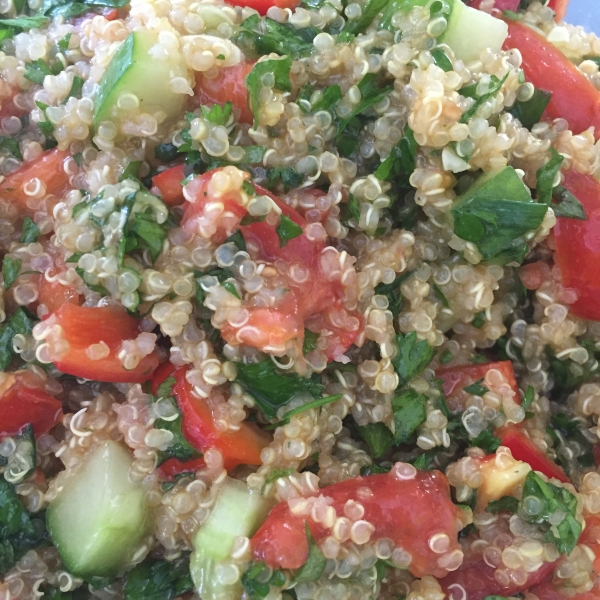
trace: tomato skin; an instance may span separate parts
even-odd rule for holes
[[[508,587],[502,587],[496,580],[494,576],[495,568],[489,566],[484,560],[480,554],[473,554],[466,559],[458,569],[440,580],[441,587],[447,594],[447,600],[482,600],[488,596],[497,596],[507,597],[515,594],[541,582],[551,575],[557,563],[544,563],[536,573],[529,574],[526,584],[522,586],[513,584]],[[464,597],[458,585],[462,587],[466,595]],[[540,600],[547,600],[544,596]]]
[[[487,372],[491,369],[499,370],[515,392],[515,401],[520,404],[520,395],[513,367],[511,361],[498,361],[496,362],[482,363],[451,367],[441,367],[436,370],[436,376],[444,381],[442,386],[445,397],[450,399],[464,388],[484,378]]]
[[[184,165],[180,164],[169,168],[156,175],[152,179],[152,185],[158,189],[164,203],[170,207],[182,204],[185,200],[181,183],[185,178],[184,169]]]
[[[262,15],[266,15],[269,8],[276,6],[283,9],[285,8],[294,9],[300,4],[300,0],[234,0],[230,3],[238,6],[252,8]]]
[[[371,540],[388,537],[413,556],[409,569],[417,578],[429,573],[440,578],[449,572],[438,564],[439,557],[429,547],[429,540],[434,534],[445,533],[449,538],[448,553],[461,548],[456,537],[461,526],[459,510],[451,501],[448,480],[440,471],[418,471],[413,479],[405,480],[397,478],[393,470],[389,473],[359,477],[329,486],[319,491],[326,498],[330,498],[338,516],[344,515],[344,506],[348,500],[354,500],[364,507],[363,518],[375,527]],[[263,524],[251,540],[254,559],[275,567],[297,569],[305,563],[308,553],[308,547],[305,530],[305,522],[318,543],[332,533],[309,517],[293,515],[287,502],[282,502],[273,509]]]
[[[571,169],[564,173],[564,186],[580,200],[587,214],[587,221],[558,217],[554,232],[556,247],[554,259],[561,271],[563,287],[577,290],[578,299],[570,308],[574,314],[585,319],[600,320],[600,260],[600,183],[592,175],[583,175]]]
[[[228,101],[232,103],[234,108],[238,110],[239,115],[239,122],[251,124],[254,118],[253,114],[248,105],[248,93],[245,83],[246,77],[252,71],[255,62],[249,62],[238,65],[227,67],[222,67],[215,78],[208,78],[201,73],[196,74],[195,95],[201,105],[212,105],[216,104],[223,105]],[[232,4],[247,5],[243,2],[233,2]],[[264,2],[264,0],[255,0],[259,3]]]
[[[28,387],[24,385],[17,374],[17,379],[14,385],[0,397],[0,437],[16,435],[26,425],[30,423],[36,436],[46,433],[60,421],[63,415],[61,402],[55,398],[47,394],[41,389]]]
[[[522,67],[528,80],[537,88],[552,92],[552,97],[544,114],[549,119],[564,118],[575,135],[595,126],[595,138],[600,139],[600,94],[591,83],[563,53],[539,34],[521,23],[507,20],[509,34],[503,46],[505,50],[515,48],[519,50],[522,56]]]
[[[193,386],[186,380],[187,367],[180,367],[173,372],[176,382],[172,388],[182,414],[182,431],[187,441],[198,450],[204,452],[209,448],[215,448],[220,451],[223,457],[225,468],[230,470],[241,464],[256,465],[261,465],[260,456],[262,449],[270,443],[271,437],[252,423],[242,422],[238,431],[224,432],[217,430],[211,408],[204,399],[199,398],[193,394]]]
[[[570,481],[562,468],[553,461],[527,437],[520,426],[516,425],[508,425],[495,431],[495,435],[499,437],[502,445],[509,448],[514,458],[527,463],[531,466],[533,470],[538,471],[550,478],[555,478],[562,482],[568,482]]]
[[[564,19],[568,8],[569,0],[549,0],[548,5],[551,8],[555,11],[555,19],[558,21]]]
[[[52,320],[62,327],[64,339],[69,343],[69,349],[63,354],[58,354],[53,360],[56,367],[64,373],[91,380],[110,382],[140,383],[149,379],[158,365],[158,356],[156,351],[144,357],[134,369],[126,371],[117,355],[123,341],[137,338],[139,334],[139,321],[129,315],[121,307],[109,306],[96,308],[82,307],[66,303],[49,317],[48,321]],[[107,357],[97,360],[90,360],[85,352],[89,346],[103,342],[108,346],[110,352]]]
[[[13,203],[22,211],[26,213],[33,212],[27,206],[28,196],[22,191],[22,186],[33,178],[37,178],[43,181],[46,186],[46,193],[58,195],[65,191],[69,184],[69,176],[64,169],[64,162],[71,154],[67,151],[62,151],[56,148],[45,152],[31,162],[26,163],[13,173],[7,176],[0,184],[0,193],[3,198]]]

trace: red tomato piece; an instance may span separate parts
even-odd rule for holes
[[[569,0],[549,0],[548,5],[551,8],[555,11],[555,17],[557,21],[564,19],[568,8]]]
[[[513,583],[507,587],[503,587],[494,577],[495,569],[487,564],[480,553],[474,553],[467,557],[459,569],[442,578],[440,583],[447,596],[447,600],[481,600],[489,596],[497,596],[508,597],[525,590],[551,576],[557,563],[544,563],[539,570],[529,575],[526,584],[520,586]],[[543,600],[547,600],[545,596],[540,598]]]
[[[444,381],[442,386],[445,397],[449,399],[454,395],[459,393],[466,387],[484,378],[489,370],[494,369],[500,371],[515,393],[515,401],[520,404],[520,395],[513,368],[511,361],[499,361],[494,362],[474,364],[452,367],[441,367],[436,370],[436,376]]]
[[[363,519],[373,525],[372,541],[385,537],[393,540],[397,548],[402,548],[412,556],[409,569],[414,576],[419,577],[430,574],[441,578],[450,571],[444,566],[449,559],[448,566],[456,568],[456,563],[463,558],[457,538],[458,532],[462,527],[460,511],[451,501],[449,483],[445,476],[439,471],[418,471],[413,479],[403,479],[397,476],[394,468],[390,473],[359,477],[329,486],[319,491],[335,509],[338,516],[343,516],[346,503],[352,499],[364,508]],[[297,569],[305,563],[308,555],[308,546],[305,529],[307,523],[317,543],[330,535],[332,531],[308,517],[292,514],[287,502],[281,502],[271,511],[266,520],[251,540],[254,559],[265,563],[274,568]],[[447,536],[447,547],[443,554],[435,554],[430,547],[430,540],[439,534]]]
[[[175,458],[170,459],[161,464],[158,468],[162,475],[168,479],[172,479],[177,475],[188,472],[195,472],[205,467],[205,460],[201,457],[183,462]]]
[[[69,176],[64,169],[65,160],[70,156],[69,152],[54,149],[45,152],[31,162],[26,163],[13,173],[7,176],[0,184],[0,193],[4,199],[13,203],[25,212],[31,212],[26,203],[29,198],[23,191],[23,186],[36,177],[46,185],[46,193],[59,195],[66,190],[69,184]]]
[[[600,575],[600,515],[594,515],[585,517],[586,526],[580,537],[579,542],[581,544],[585,544],[594,552],[595,558],[593,566],[595,573]],[[600,577],[597,583],[600,592]]]
[[[0,119],[14,116],[21,117],[27,114],[28,110],[18,107],[14,102],[14,98],[20,92],[18,86],[14,86],[7,83],[2,79],[0,82]]]
[[[122,308],[115,306],[108,306],[96,308],[77,306],[73,304],[64,304],[46,320],[47,325],[58,324],[62,329],[58,340],[68,342],[68,347],[65,351],[55,339],[49,339],[49,350],[55,366],[64,373],[91,380],[110,382],[142,382],[150,379],[158,364],[158,355],[155,351],[141,359],[136,367],[127,371],[118,356],[123,341],[135,339],[139,334],[139,321],[125,312]],[[85,352],[90,346],[103,342],[108,347],[109,353],[105,358],[91,360]]]
[[[566,596],[561,593],[553,586],[551,582],[547,582],[529,589],[530,594],[534,594],[540,600],[565,600]],[[600,596],[600,585],[597,583],[592,591],[584,593],[577,593],[571,596],[568,596],[569,600],[597,600]]]
[[[60,421],[63,414],[61,402],[38,388],[27,387],[18,374],[15,383],[0,398],[0,437],[16,435],[26,424],[32,424],[35,436],[46,433]]]
[[[152,185],[158,189],[164,203],[168,206],[175,206],[181,204],[185,201],[183,194],[183,188],[181,182],[185,179],[184,170],[184,165],[182,164],[167,169],[156,175],[152,179]]]
[[[502,11],[506,10],[517,11],[519,6],[520,0],[496,0],[494,8]],[[483,0],[469,0],[468,5],[473,7],[479,9],[481,4]]]
[[[269,8],[276,6],[283,9],[288,8],[293,10],[295,8],[300,4],[300,0],[233,0],[231,4],[239,6],[252,8],[262,15],[266,14]]]
[[[539,34],[520,22],[507,20],[509,34],[504,44],[504,49],[518,48],[522,56],[522,67],[528,80],[537,88],[552,92],[552,97],[544,114],[550,119],[562,118],[567,121],[571,130],[576,134],[586,130],[591,126],[595,126],[595,137],[600,139],[600,93],[594,86],[563,53]]]
[[[495,435],[499,437],[502,445],[509,448],[514,458],[527,463],[531,466],[533,470],[538,471],[550,478],[555,478],[562,482],[569,482],[569,479],[562,468],[549,458],[524,432],[521,427],[514,425],[508,425],[495,431]]]
[[[74,287],[65,285],[57,281],[49,281],[42,275],[40,279],[39,292],[39,304],[45,304],[50,313],[57,311],[64,303],[73,304],[79,306],[81,303],[81,296]]]
[[[173,372],[176,381],[173,390],[182,414],[182,431],[187,441],[199,451],[204,452],[211,447],[220,451],[223,457],[225,467],[228,471],[241,464],[256,465],[261,464],[260,456],[262,449],[270,443],[271,437],[252,423],[243,422],[237,431],[224,432],[217,430],[211,408],[205,400],[196,396],[193,392],[193,388],[186,378],[187,367],[180,367]]]
[[[254,118],[253,114],[248,105],[248,94],[245,82],[247,76],[252,70],[255,63],[251,62],[233,66],[220,68],[215,78],[209,78],[200,72],[196,77],[195,95],[201,105],[206,105],[210,106],[215,104],[224,105],[227,101],[231,102],[239,114],[239,122],[251,124]],[[247,5],[243,2],[233,2],[232,4]],[[258,4],[264,0],[256,0]]]
[[[580,174],[571,169],[565,172],[563,185],[582,203],[587,215],[587,221],[559,217],[554,230],[556,249],[554,258],[561,271],[563,287],[575,289],[579,299],[570,307],[573,313],[585,319],[600,320],[600,260],[600,183],[593,176]]]

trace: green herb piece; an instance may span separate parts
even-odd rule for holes
[[[56,143],[53,139],[54,125],[48,120],[46,112],[48,105],[38,101],[35,102],[39,109],[43,112],[45,120],[38,122],[38,126],[45,137],[47,141],[46,149],[49,149],[48,141],[52,145],[56,145]]]
[[[480,329],[484,325],[486,320],[485,317],[485,311],[479,311],[474,317],[471,323],[474,328]]]
[[[158,399],[165,398],[172,396],[172,388],[174,384],[175,386],[176,381],[175,377],[170,376],[162,382],[158,388],[156,395]]]
[[[126,574],[127,579],[124,590],[124,600],[171,600],[193,590],[194,586],[191,578],[189,566],[189,555],[171,562],[163,560],[148,559],[136,566]]]
[[[245,156],[242,162],[244,164],[261,164],[267,148],[264,146],[251,145],[253,146],[244,146]]]
[[[442,304],[445,308],[449,308],[450,305],[448,300],[445,295],[439,287],[435,284],[433,284],[432,288],[435,296]]]
[[[425,451],[414,460],[410,462],[414,465],[414,467],[420,470],[431,470],[434,465],[434,460],[437,455],[439,451],[439,448],[435,448],[430,450]]]
[[[176,458],[182,462],[186,462],[193,459],[201,457],[203,455],[193,447],[187,440],[183,434],[182,429],[182,415],[175,398],[162,398],[162,403],[170,400],[178,414],[177,418],[173,420],[157,419],[154,424],[154,428],[168,431],[173,434],[173,441],[167,449],[159,451],[157,465],[159,466],[164,462],[172,458]]]
[[[288,55],[294,58],[304,57],[313,53],[315,49],[313,42],[314,37],[318,34],[318,30],[313,27],[302,28],[298,29],[288,23],[280,23],[268,17],[262,18],[255,14],[241,23],[239,33],[232,39],[245,53],[251,56],[262,56],[274,53],[281,55]]]
[[[24,73],[24,77],[29,80],[39,85],[43,85],[44,80],[47,75],[53,75],[52,71],[46,62],[42,59],[38,59],[38,60],[30,62],[26,67]]]
[[[483,431],[478,435],[471,441],[471,446],[479,447],[483,449],[487,454],[495,453],[501,444],[501,440],[490,432],[486,430],[487,431]]]
[[[22,232],[19,241],[22,243],[28,243],[26,244],[37,242],[39,237],[40,231],[38,227],[35,223],[30,217],[26,216],[23,221]]]
[[[375,172],[375,177],[381,180],[396,181],[401,178],[404,183],[408,183],[408,180],[415,168],[415,157],[418,146],[415,140],[413,131],[407,124],[404,129],[402,138],[393,148],[389,156],[380,164]]]
[[[4,478],[0,478],[0,572],[5,573],[28,551],[42,544],[46,533],[44,522],[39,518],[32,518],[26,511],[14,489]]]
[[[287,215],[282,215],[279,224],[276,229],[276,233],[278,234],[280,242],[280,249],[286,246],[289,240],[299,237],[303,232],[302,228],[293,221]]]
[[[49,19],[43,16],[22,16],[14,18],[4,18],[0,19],[0,28],[14,28],[23,30],[38,29],[45,27],[49,23]]]
[[[482,378],[477,381],[463,388],[466,392],[473,395],[482,396],[489,391],[485,386],[481,385],[483,378]]]
[[[266,426],[263,428],[267,430],[272,430],[289,423],[292,417],[312,409],[321,407],[328,404],[335,402],[341,398],[343,394],[338,394],[316,399],[295,408],[285,413],[280,421]]]
[[[59,41],[57,45],[59,50],[64,53],[68,50],[69,45],[71,37],[71,32],[69,32],[60,40]]]
[[[382,474],[387,473],[391,470],[391,466],[387,467],[388,466],[381,465],[374,463],[370,465],[366,465],[360,468],[360,476],[365,476],[373,474]]]
[[[118,179],[119,183],[126,180],[129,179],[137,180],[139,171],[142,165],[142,161],[130,161],[127,165]]]
[[[395,429],[394,440],[397,445],[408,442],[411,436],[426,419],[427,417],[425,405],[427,398],[411,389],[408,389],[392,399],[391,403],[394,414]]]
[[[2,265],[2,273],[4,281],[5,290],[8,290],[14,283],[18,277],[21,270],[22,263],[22,259],[13,259],[9,256],[5,255]]]
[[[290,475],[295,472],[295,468],[280,469],[282,468],[275,468],[266,476],[265,481],[265,485],[272,483],[276,481],[280,478],[286,477]]]
[[[304,378],[294,373],[279,374],[272,360],[266,359],[260,362],[248,365],[241,363],[236,363],[237,371],[237,380],[255,400],[260,408],[269,419],[275,419],[279,408],[286,405],[294,396],[305,392],[315,397],[320,397],[323,389],[323,385],[314,380]]]
[[[317,581],[322,574],[325,568],[327,560],[314,539],[307,523],[305,523],[305,527],[308,544],[308,557],[305,563],[297,572],[294,581],[298,583]]]
[[[534,400],[535,395],[535,391],[533,386],[529,385],[524,395],[521,403],[521,407],[525,410],[529,409]]]
[[[544,91],[536,88],[532,98],[526,101],[517,101],[509,111],[512,115],[520,121],[523,126],[530,130],[536,124],[540,121],[543,113],[551,99],[553,93]]]
[[[263,574],[267,566],[262,562],[258,562],[251,564],[241,578],[241,582],[247,595],[250,600],[261,600],[269,594],[271,586],[280,587],[284,585],[286,581],[285,573],[277,568],[273,571],[267,580]]]
[[[433,58],[436,65],[446,72],[453,71],[453,66],[451,60],[447,56],[443,50],[439,48],[434,48],[431,52]]]
[[[229,293],[236,297],[236,298],[241,300],[241,297],[234,283],[230,281],[225,281],[222,285]]]
[[[400,378],[400,386],[408,382],[413,378],[421,373],[427,366],[435,354],[435,350],[424,340],[417,340],[417,335],[415,331],[407,333],[404,337],[401,333],[396,335],[396,343],[398,351],[392,362],[394,367]]]
[[[0,136],[0,150],[7,152],[16,158],[21,161],[23,160],[18,141],[10,137]]]
[[[374,458],[379,458],[385,454],[394,444],[394,436],[388,427],[382,422],[372,423],[363,426],[357,426],[356,428],[359,435],[368,445]]]
[[[268,75],[272,75],[274,80],[274,88],[284,92],[290,92],[292,88],[289,76],[292,63],[292,59],[289,55],[281,59],[272,59],[256,63],[254,67],[246,78],[246,85],[251,102],[251,106],[254,116],[254,120],[253,124],[254,128],[258,127],[258,116],[260,92],[263,86],[263,78]]]
[[[74,76],[71,88],[67,96],[63,102],[63,104],[66,104],[67,100],[72,97],[79,97],[81,94],[84,82],[82,78],[78,76]]]
[[[500,80],[494,75],[491,76],[491,83],[487,93],[477,97],[472,107],[462,114],[461,123],[467,123],[475,115],[477,111],[485,102],[494,97],[495,97],[500,90],[507,79],[510,73],[508,73]]]
[[[244,237],[240,230],[238,230],[228,238],[225,240],[224,244],[231,243],[235,244],[238,249],[242,251],[246,251],[247,249]]]
[[[87,12],[91,9],[95,9],[103,7],[116,8],[121,8],[129,5],[129,0],[80,0],[76,1],[70,0],[43,0],[41,8],[39,10],[39,15],[45,15],[50,17],[61,16],[67,19],[75,17]]]
[[[5,371],[12,361],[14,355],[13,346],[13,338],[18,334],[27,335],[31,333],[34,323],[34,317],[24,307],[19,307],[11,317],[0,329],[0,370]]]
[[[303,353],[304,357],[309,353],[315,350],[317,346],[317,341],[321,335],[319,333],[315,332],[306,329],[304,330]]]
[[[348,20],[343,30],[343,32],[355,35],[361,33],[363,33],[386,6],[389,0],[367,0],[365,5],[362,8],[361,16],[357,19],[352,20]]]
[[[361,101],[353,110],[349,116],[339,121],[337,131],[338,138],[346,128],[352,120],[355,117],[381,101],[387,94],[393,90],[393,86],[381,88],[377,87],[378,78],[376,74],[372,73],[367,73],[357,85],[358,88],[361,93]]]
[[[164,163],[169,163],[173,161],[177,158],[179,154],[178,149],[174,144],[170,143],[164,143],[156,146],[154,153],[156,159]]]
[[[552,200],[552,191],[556,177],[565,158],[552,147],[550,149],[551,157],[549,161],[537,171],[536,175],[537,181],[537,197],[538,201],[549,205]]]
[[[511,496],[504,496],[497,500],[490,501],[486,509],[486,511],[492,514],[496,514],[501,511],[505,511],[513,513],[516,513],[518,509],[519,501],[515,498]]]
[[[209,108],[206,106],[201,106],[201,111],[204,118],[214,125],[219,125],[223,126],[226,125],[232,112],[233,104],[228,100],[224,105],[216,104]]]
[[[168,231],[169,227],[167,223],[157,224],[154,214],[149,214],[138,212],[134,215],[133,221],[130,221],[127,226],[127,234],[133,234],[134,238],[133,240],[128,236],[133,243],[133,248],[147,249],[153,262],[155,262],[162,251],[163,245],[168,235]]]
[[[498,171],[493,171],[479,178],[465,193],[458,197],[452,210],[454,225],[454,231],[458,237],[476,244],[484,259],[501,264],[512,262],[521,262],[529,249],[526,242],[526,235],[539,227],[547,211],[546,205],[533,202],[526,187],[512,167],[506,167]]]
[[[267,183],[266,187],[272,191],[280,180],[283,185],[283,188],[286,193],[291,189],[297,188],[302,184],[304,177],[291,167],[273,168],[267,169]]]
[[[453,353],[450,350],[446,349],[441,353],[440,358],[440,364],[444,365],[452,361],[454,357]]]
[[[577,498],[565,488],[557,486],[545,481],[534,471],[530,471],[524,481],[522,499],[519,505],[519,516],[528,523],[544,525],[545,530],[545,540],[554,544],[561,554],[570,554],[575,547],[582,531],[582,526],[576,517],[577,505]],[[558,514],[565,515],[560,523],[551,525],[551,521],[555,520]],[[539,510],[532,514],[532,507],[539,506]]]
[[[562,186],[557,186],[553,188],[553,198],[554,202],[551,205],[556,216],[582,220],[587,220],[587,216],[584,208],[581,203],[572,193]]]
[[[395,278],[393,282],[389,284],[385,284],[381,283],[376,286],[374,290],[375,294],[387,296],[388,301],[388,306],[393,315],[396,316],[399,312],[402,300],[402,295],[400,291],[400,286],[414,273],[410,271]]]
[[[339,102],[342,98],[341,90],[339,85],[335,84],[328,87],[324,90],[321,98],[313,104],[311,106],[311,112],[315,112],[323,110],[327,110],[331,111]]]

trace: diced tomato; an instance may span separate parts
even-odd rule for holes
[[[565,600],[566,596],[553,586],[550,581],[534,587],[529,590],[530,594],[534,594],[540,600]],[[583,593],[578,593],[568,596],[569,600],[598,600],[600,597],[600,585],[596,584],[593,590]]]
[[[538,471],[550,478],[555,478],[562,482],[569,482],[569,479],[562,468],[549,458],[524,432],[520,426],[516,425],[508,425],[495,431],[495,435],[499,437],[502,445],[509,448],[514,458],[527,463],[531,466],[533,470]]]
[[[200,72],[196,77],[195,94],[201,105],[210,106],[216,104],[223,105],[228,101],[232,103],[234,108],[238,110],[240,123],[253,123],[253,115],[248,105],[248,94],[245,82],[247,75],[252,71],[255,62],[249,62],[229,67],[222,67],[215,78],[209,78]],[[233,4],[245,5],[245,2],[233,2]],[[257,3],[267,3],[262,0],[256,0]]]
[[[45,321],[48,325],[57,324],[63,329],[58,338],[48,337],[50,355],[57,369],[65,373],[86,379],[109,382],[142,382],[150,379],[158,364],[158,355],[155,351],[141,359],[136,367],[130,370],[124,368],[118,354],[123,342],[137,338],[140,332],[139,321],[125,312],[122,308],[115,306],[108,306],[96,308],[78,306],[65,303]],[[108,347],[109,353],[105,358],[92,360],[86,352],[90,346],[103,342]],[[67,350],[60,346],[65,340],[68,344]]]
[[[152,179],[152,185],[158,189],[163,200],[167,206],[175,206],[183,203],[185,200],[181,183],[185,179],[184,170],[184,165],[182,164],[167,169],[156,175]]]
[[[102,14],[107,21],[112,21],[116,20],[118,16],[118,12],[117,9],[113,8],[109,8],[105,10],[104,10]]]
[[[600,240],[600,183],[593,176],[580,174],[571,169],[564,173],[564,186],[582,203],[587,215],[587,220],[570,219],[558,217],[554,232],[556,247],[554,258],[561,271],[563,287],[575,289],[579,297],[571,307],[571,311],[582,318],[600,321]]]
[[[417,471],[413,478],[407,479],[398,476],[393,469],[390,473],[359,477],[329,486],[319,491],[334,508],[338,517],[344,517],[344,508],[350,500],[364,507],[364,515],[360,518],[375,526],[371,536],[372,541],[385,537],[393,540],[397,548],[402,548],[412,556],[409,569],[414,576],[419,577],[428,574],[441,578],[450,571],[443,566],[450,554],[460,550],[457,535],[462,525],[460,511],[451,501],[449,483],[445,476],[439,471]],[[305,528],[306,523],[318,543],[331,534],[331,530],[307,516],[293,514],[286,501],[275,506],[251,541],[254,558],[274,568],[297,569],[305,563],[308,555],[308,546]],[[439,534],[447,536],[447,546],[443,553],[437,554],[430,549],[430,540]],[[457,553],[457,559],[461,558],[462,553]]]
[[[254,9],[262,15],[266,14],[269,8],[275,6],[282,9],[288,8],[293,10],[295,8],[300,4],[300,0],[232,0],[231,4]]]
[[[27,206],[27,201],[30,197],[25,194],[22,187],[34,178],[41,180],[45,185],[47,194],[61,195],[69,186],[69,176],[64,169],[64,162],[70,155],[68,151],[54,149],[45,152],[32,161],[25,164],[16,171],[5,178],[0,185],[0,193],[3,199],[13,203],[25,212],[30,212]]]
[[[57,311],[63,304],[67,304],[81,305],[81,296],[74,287],[62,284],[58,281],[48,281],[44,275],[40,276],[39,293],[39,298],[38,302],[45,305],[51,313]]]
[[[489,370],[494,369],[500,371],[507,382],[515,392],[515,402],[520,403],[520,395],[513,368],[511,361],[500,361],[496,362],[482,363],[451,367],[441,367],[436,370],[436,376],[443,380],[443,392],[447,399],[451,399],[454,396],[461,393],[464,388],[484,378]]]
[[[580,537],[579,542],[580,544],[584,544],[591,549],[595,556],[593,567],[596,574],[600,575],[600,515],[585,516],[586,526]],[[598,586],[600,592],[600,579],[599,577]]]
[[[502,11],[506,10],[517,11],[519,6],[520,0],[495,0],[494,8]],[[479,9],[481,4],[484,0],[469,0],[468,5],[473,7]]]
[[[194,394],[192,385],[186,379],[187,367],[181,367],[172,372],[176,380],[173,390],[182,414],[182,431],[187,441],[199,451],[204,452],[211,447],[220,451],[223,457],[225,467],[228,471],[241,464],[256,465],[261,464],[260,456],[262,449],[270,443],[271,437],[260,429],[253,423],[243,422],[237,431],[222,432],[217,429],[212,411],[208,403]]]
[[[165,380],[172,376],[177,368],[170,360],[166,360],[159,364],[157,368],[154,372],[153,376],[150,383],[150,388],[151,392],[154,396],[158,396],[158,391],[161,384],[165,382]]]
[[[550,279],[551,275],[551,270],[549,265],[546,262],[538,261],[521,266],[518,271],[518,276],[525,287],[529,290],[536,290],[546,281]]]
[[[530,573],[525,584],[520,586],[513,583],[507,587],[502,587],[494,577],[495,568],[489,566],[484,560],[480,552],[469,554],[459,569],[440,580],[440,584],[447,595],[447,600],[483,600],[483,598],[496,596],[507,597],[512,596],[531,587],[550,577],[557,563],[544,563],[535,573]],[[547,600],[547,597],[539,597],[543,600]]]
[[[507,20],[509,34],[504,44],[504,49],[518,48],[522,56],[522,67],[528,80],[537,88],[552,92],[552,97],[544,114],[550,119],[562,118],[567,121],[571,130],[576,134],[586,130],[591,126],[595,126],[595,137],[600,139],[600,93],[594,86],[558,48],[527,26],[519,22]]]
[[[27,387],[21,377],[17,375],[14,384],[0,398],[0,437],[15,435],[27,424],[31,424],[36,436],[46,433],[59,422],[63,414],[61,402],[38,388]]]
[[[195,472],[205,467],[205,460],[202,457],[183,462],[175,458],[170,459],[166,461],[158,467],[159,470],[164,477],[168,479],[172,479],[177,475],[188,472]]]
[[[0,81],[0,120],[4,118],[15,116],[20,118],[29,112],[25,109],[19,108],[14,102],[14,98],[19,92],[19,87],[8,84],[4,81]]]
[[[549,0],[548,5],[551,8],[555,11],[555,17],[557,21],[564,19],[568,8],[569,0]]]

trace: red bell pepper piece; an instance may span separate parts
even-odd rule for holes
[[[164,203],[168,206],[175,206],[181,204],[185,201],[183,194],[183,188],[181,184],[185,177],[184,172],[184,164],[174,166],[163,171],[152,178],[152,185],[158,189]]]
[[[458,532],[463,526],[459,509],[451,501],[448,479],[439,471],[417,471],[412,479],[400,478],[394,468],[390,473],[359,477],[329,486],[319,491],[326,498],[330,500],[338,518],[343,516],[346,503],[353,500],[364,508],[364,515],[360,518],[374,526],[371,536],[372,541],[385,537],[393,540],[397,548],[401,548],[413,556],[408,567],[414,576],[421,577],[427,574],[442,578],[463,559],[457,537]],[[325,527],[308,516],[294,515],[285,501],[275,506],[251,541],[254,558],[274,568],[297,569],[305,563],[308,555],[308,546],[305,528],[306,523],[318,543],[331,534],[331,529]],[[440,544],[445,546],[444,551],[436,554],[430,547],[436,538],[443,538]],[[410,468],[402,465],[405,477]]]
[[[16,435],[27,423],[32,425],[36,437],[47,432],[61,420],[63,414],[61,402],[38,388],[27,387],[23,381],[21,375],[17,374],[15,382],[0,398],[0,437]]]
[[[567,121],[571,130],[576,134],[586,130],[591,126],[595,126],[595,137],[600,139],[600,93],[594,86],[560,50],[535,31],[522,23],[507,20],[509,34],[504,44],[504,49],[518,48],[522,57],[522,66],[527,79],[537,88],[552,92],[552,97],[544,114],[550,119],[562,118]]]
[[[571,169],[564,173],[564,185],[582,204],[586,212],[587,220],[570,219],[558,217],[554,232],[556,247],[554,259],[562,274],[562,283],[564,287],[574,289],[577,293],[578,299],[571,307],[571,311],[576,315],[586,319],[600,320],[600,239],[600,183],[593,176],[580,174]]]
[[[110,382],[142,382],[150,379],[159,362],[156,350],[141,359],[136,367],[130,370],[124,368],[118,354],[124,341],[135,339],[139,334],[139,320],[127,314],[124,309],[116,306],[108,306],[96,308],[78,306],[68,303],[63,305],[46,320],[47,325],[57,324],[62,328],[59,338],[69,343],[66,351],[52,336],[48,339],[50,355],[57,369],[65,373],[90,380]],[[86,352],[90,346],[104,342],[110,351],[105,358],[92,361]]]
[[[533,470],[538,471],[550,478],[555,478],[562,482],[569,482],[569,479],[562,468],[549,458],[532,440],[527,437],[522,428],[516,425],[508,425],[495,431],[495,435],[499,437],[502,445],[509,448],[514,458],[527,463],[531,466]]]

